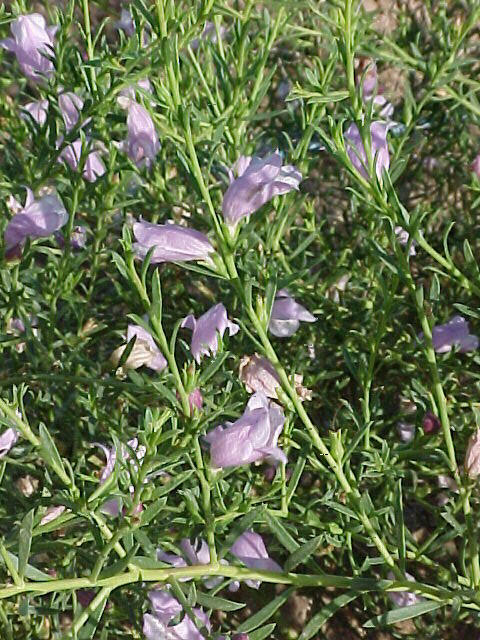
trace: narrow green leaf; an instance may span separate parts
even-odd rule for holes
[[[39,426],[39,432],[41,444],[41,449],[46,461],[69,487],[71,482],[71,481],[66,472],[63,462],[56,446],[48,430],[42,422]]]
[[[197,603],[202,606],[208,609],[212,609],[217,610],[228,612],[235,611],[243,608],[245,605],[244,603],[231,601],[220,597],[214,596],[201,592],[197,592]]]
[[[188,470],[179,474],[173,479],[166,484],[155,489],[152,494],[152,499],[155,500],[169,493],[175,489],[184,482],[194,473],[193,470]]]
[[[337,611],[361,595],[358,591],[353,592],[351,591],[339,596],[330,602],[311,618],[303,630],[298,639],[299,640],[309,640],[316,634],[329,618],[333,616]]]
[[[403,499],[401,479],[399,479],[395,487],[395,492],[394,507],[397,543],[399,558],[400,569],[405,573],[406,567],[406,547],[405,530],[403,512]]]
[[[249,634],[249,640],[263,640],[270,637],[272,632],[276,627],[276,623],[272,623],[262,627],[254,631]]]
[[[374,617],[367,621],[363,626],[365,628],[374,628],[386,626],[417,617],[445,606],[445,602],[427,601],[393,610]]]
[[[280,521],[267,511],[265,514],[265,519],[270,529],[273,534],[284,548],[291,553],[295,552],[300,546],[286,529]]]
[[[31,546],[34,514],[34,510],[32,509],[27,513],[23,519],[20,527],[19,536],[18,568],[18,575],[22,580],[25,575]]]
[[[295,589],[295,587],[290,587],[244,622],[237,628],[237,632],[244,632],[249,633],[271,618],[274,614],[288,599]]]
[[[303,564],[316,550],[323,536],[324,535],[319,535],[303,544],[291,554],[285,563],[284,568],[287,573],[291,571],[300,564]]]

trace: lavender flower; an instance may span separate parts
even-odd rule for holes
[[[395,226],[394,232],[398,241],[401,246],[407,246],[410,241],[410,236],[408,232],[400,226]],[[415,241],[413,240],[410,245],[409,252],[410,257],[416,255]]]
[[[11,31],[13,38],[9,38],[0,41],[1,47],[15,54],[22,71],[27,77],[35,81],[41,80],[42,75],[50,76],[54,70],[53,64],[47,56],[54,57],[54,36],[59,26],[47,27],[44,17],[36,13],[26,15],[21,15],[11,23]]]
[[[213,468],[223,468],[248,464],[265,459],[286,462],[287,458],[277,444],[285,419],[283,411],[278,405],[268,400],[267,396],[261,391],[257,391],[250,399],[243,415],[234,423],[227,423],[226,427],[219,426],[205,435],[205,440],[211,445],[210,449],[211,463]]]
[[[380,181],[384,169],[388,170],[390,161],[389,154],[388,145],[386,136],[390,125],[382,122],[372,122],[370,130],[371,140],[371,152],[374,159],[376,158],[375,164],[376,174]],[[345,132],[344,137],[346,141],[346,148],[349,158],[353,165],[362,176],[367,179],[369,178],[368,165],[367,157],[361,136],[357,125],[352,123]]]
[[[21,248],[27,237],[36,238],[49,236],[66,224],[68,218],[68,214],[59,198],[52,194],[46,195],[38,200],[34,199],[33,192],[27,188],[27,198],[23,208],[13,196],[9,201],[10,206],[16,213],[7,225],[4,237],[7,254],[12,254]]]
[[[189,565],[206,565],[210,563],[210,553],[208,545],[204,539],[195,539],[192,545],[189,539],[185,538],[179,543],[184,557],[174,554],[166,553],[161,548],[157,549],[157,559],[174,567],[185,567]],[[219,576],[204,579],[205,586],[209,589],[217,586],[224,580]],[[220,563],[228,566],[228,562],[222,559]],[[182,578],[181,581],[187,581],[191,578]]]
[[[143,621],[143,632],[148,640],[156,640],[163,638],[170,640],[203,640],[203,636],[188,615],[185,615],[182,621],[178,624],[174,625],[170,625],[171,621],[182,612],[182,607],[178,601],[167,591],[161,590],[150,591],[148,595],[151,602],[153,614],[144,614]],[[204,626],[210,631],[211,626],[207,616],[201,608],[193,608],[192,610],[198,622],[199,626]]]
[[[127,342],[136,337],[135,343],[126,361],[122,366],[126,369],[136,369],[142,366],[146,366],[154,371],[160,372],[167,366],[167,362],[165,358],[155,342],[151,334],[142,327],[138,325],[128,325],[127,332]],[[122,355],[127,345],[124,345],[115,350],[110,359],[117,365],[120,360]]]
[[[40,525],[44,525],[49,523],[56,519],[62,515],[66,508],[64,505],[59,505],[53,506],[48,507],[46,512],[40,521]]]
[[[378,81],[376,64],[374,62],[366,73],[364,77],[362,89],[362,94],[364,102],[370,102],[373,98],[373,105],[378,111],[379,116],[385,119],[390,119],[394,112],[394,108],[392,104],[388,102],[378,89]]]
[[[87,231],[85,227],[79,225],[73,226],[72,232],[70,236],[70,245],[72,249],[76,250],[80,250],[86,248]],[[61,232],[56,232],[55,237],[60,248],[64,248],[65,244],[64,238]]]
[[[106,172],[106,170],[98,151],[90,151],[86,157],[82,174],[85,179],[90,182],[94,182]],[[78,139],[66,147],[60,154],[58,161],[65,160],[72,170],[78,170],[82,156],[82,141],[79,137]]]
[[[70,132],[76,125],[80,117],[80,113],[83,108],[84,102],[79,96],[71,92],[64,92],[59,95],[58,99],[58,103],[65,125],[67,132]]]
[[[480,428],[470,437],[465,456],[464,467],[469,478],[476,479],[480,474]]]
[[[202,355],[216,355],[218,348],[218,333],[222,338],[227,328],[230,336],[235,335],[239,330],[239,326],[228,319],[227,312],[223,304],[219,303],[210,309],[197,320],[193,315],[188,315],[183,321],[181,326],[193,331],[191,343],[191,352],[197,362],[200,362]]]
[[[478,154],[475,158],[471,165],[471,170],[476,174],[479,179],[480,177],[480,154]]]
[[[282,289],[278,291],[272,309],[269,325],[269,330],[274,336],[283,338],[292,336],[298,329],[300,325],[300,321],[312,323],[317,320],[309,311],[299,304],[289,295],[287,291]]]
[[[18,432],[13,428],[8,428],[0,437],[0,458],[4,457],[16,443],[18,439]]]
[[[390,591],[386,593],[396,607],[400,608],[417,604],[423,600],[422,598],[413,592],[403,591]],[[415,578],[409,573],[404,573],[407,581],[415,582]],[[395,580],[395,575],[390,571],[387,576],[389,580]]]
[[[248,568],[276,572],[282,572],[282,567],[276,562],[270,558],[266,549],[265,545],[261,536],[253,531],[245,531],[235,542],[229,551]],[[253,588],[258,589],[260,585],[260,581],[254,580],[246,580],[246,584]]]
[[[127,122],[128,136],[123,148],[135,164],[139,167],[146,166],[148,169],[152,164],[156,156],[160,149],[160,145],[153,121],[149,113],[144,107],[133,100],[128,99],[128,111]]]
[[[282,159],[281,154],[277,151],[264,158],[241,156],[235,164],[233,168],[237,175],[234,179],[234,172],[230,171],[230,184],[223,198],[222,211],[227,224],[234,226],[244,217],[252,214],[276,196],[285,194],[294,189],[298,189],[302,176],[300,172],[292,165],[282,166]]]
[[[155,247],[151,260],[152,264],[177,261],[206,260],[214,250],[207,237],[198,231],[173,224],[160,225],[141,221],[133,224],[133,233],[137,241],[133,246],[135,252],[138,257],[144,259],[150,248]]]
[[[434,349],[438,353],[446,353],[451,351],[454,346],[462,353],[476,350],[479,345],[479,340],[477,336],[469,333],[469,323],[461,316],[456,315],[445,324],[435,326],[432,331],[432,340]],[[423,332],[419,334],[419,339],[423,340],[424,336]]]
[[[139,447],[137,438],[133,438],[127,442],[129,449],[121,444],[120,457],[123,463],[127,462],[132,465],[132,469],[136,471],[138,468],[138,462],[142,460],[146,452],[145,446],[141,445]],[[101,448],[105,455],[106,459],[106,463],[100,475],[100,485],[104,484],[114,471],[118,453],[116,447],[109,448],[99,443],[95,443]],[[119,498],[113,498],[105,502],[101,507],[102,512],[115,517],[119,515],[121,511],[121,503]],[[131,456],[130,449],[134,452],[135,461],[131,461]],[[132,484],[129,488],[131,495],[135,492]]]
[[[131,15],[129,11],[122,8],[120,18],[115,24],[115,27],[120,30],[123,30],[126,34],[129,37],[133,36],[135,32],[135,26]]]
[[[43,126],[47,120],[48,108],[48,100],[40,100],[38,101],[30,102],[21,107],[22,111],[29,113],[32,118],[36,121],[39,126]],[[23,115],[24,119],[27,116]]]

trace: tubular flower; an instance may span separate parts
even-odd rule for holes
[[[154,247],[151,259],[152,264],[165,262],[203,260],[207,260],[210,253],[214,252],[214,248],[204,234],[195,230],[172,224],[156,224],[140,221],[133,224],[133,231],[136,241],[133,246],[137,257],[144,259],[149,250]]]
[[[47,120],[48,108],[48,100],[40,100],[38,101],[30,102],[21,107],[22,111],[27,112],[35,121],[39,126],[43,126]],[[22,116],[25,120],[28,116],[24,114]]]
[[[144,614],[143,621],[143,632],[148,640],[158,640],[161,638],[168,640],[203,640],[203,636],[195,624],[188,615],[185,615],[182,621],[178,624],[170,625],[170,622],[182,612],[182,606],[168,591],[162,590],[155,590],[148,593],[148,596],[151,602],[152,610],[152,614]],[[192,610],[199,627],[205,627],[210,631],[211,626],[208,617],[201,608],[193,608]]]
[[[18,432],[13,428],[7,428],[0,437],[0,459],[6,455],[16,443],[18,439]]]
[[[82,111],[84,103],[81,98],[72,92],[62,92],[58,98],[58,103],[65,125],[67,132],[71,131],[75,126],[79,120],[81,109]]]
[[[66,224],[68,218],[68,214],[63,204],[56,195],[51,194],[43,196],[39,200],[35,200],[32,191],[27,188],[27,198],[23,208],[13,196],[9,202],[10,208],[16,213],[7,225],[4,236],[7,255],[17,254],[27,237],[36,238],[49,236]]]
[[[400,608],[417,604],[424,599],[413,592],[405,591],[388,591],[388,596],[395,606]],[[416,580],[410,573],[405,573],[405,576],[408,581],[413,582]],[[395,580],[394,572],[389,572],[387,576],[389,580]]]
[[[371,152],[374,159],[376,158],[375,165],[376,175],[380,181],[384,169],[388,171],[390,160],[387,140],[386,136],[390,125],[382,122],[372,122],[370,130],[371,142]],[[367,157],[361,136],[357,125],[352,123],[345,132],[344,137],[346,141],[346,147],[347,153],[353,165],[362,176],[367,179],[369,178],[368,165]]]
[[[197,320],[193,315],[187,316],[183,321],[181,326],[188,329],[192,330],[191,351],[196,361],[200,362],[202,355],[216,355],[218,348],[218,333],[222,338],[227,328],[230,336],[235,335],[239,330],[239,326],[228,319],[227,312],[223,304],[219,303],[210,309]]]
[[[292,336],[298,330],[301,321],[311,323],[316,321],[316,318],[306,309],[292,298],[287,291],[282,289],[278,291],[272,309],[269,325],[269,330],[274,336],[283,338]]]
[[[464,468],[468,476],[473,479],[477,478],[480,474],[480,430],[478,430],[470,437],[465,456]]]
[[[277,151],[263,158],[246,156],[241,156],[233,167],[234,171],[230,171],[230,184],[223,198],[222,211],[227,224],[234,226],[244,217],[251,215],[276,196],[285,194],[294,189],[298,190],[302,177],[301,173],[292,165],[282,165],[282,159],[281,154]],[[234,172],[238,175],[235,179]]]
[[[282,567],[276,562],[270,558],[267,551],[263,540],[261,536],[250,530],[244,532],[235,542],[231,547],[230,552],[247,567],[253,569],[257,569],[275,572],[282,572]],[[246,584],[253,588],[258,589],[260,585],[260,581],[254,580],[247,580]]]
[[[364,102],[368,102],[373,99],[373,104],[376,109],[379,116],[386,119],[390,119],[394,111],[393,105],[389,102],[385,98],[378,89],[378,81],[376,64],[373,63],[365,75],[362,87],[362,95]]]
[[[128,109],[127,124],[128,136],[126,141],[123,146],[124,150],[135,164],[139,167],[146,166],[148,169],[152,164],[156,156],[160,149],[160,145],[153,121],[149,113],[144,107],[133,100],[128,99]]]
[[[15,54],[22,71],[27,77],[35,81],[42,80],[42,75],[50,76],[54,70],[53,62],[48,58],[54,56],[54,36],[59,26],[47,27],[44,17],[36,13],[20,16],[11,23],[11,31],[13,38],[8,38],[0,41],[1,47]]]
[[[127,342],[136,337],[135,343],[126,361],[122,366],[126,369],[136,369],[142,366],[146,366],[154,371],[161,371],[167,366],[167,362],[154,340],[151,334],[142,327],[138,325],[128,325],[127,332]],[[114,364],[118,364],[127,345],[124,345],[115,350],[111,357]]]
[[[97,151],[90,151],[86,157],[82,174],[85,179],[90,182],[94,182],[106,172],[105,167],[101,159],[100,153]],[[66,147],[61,153],[58,159],[58,162],[64,160],[70,167],[74,171],[78,170],[82,155],[82,141],[79,137],[78,139]]]
[[[225,468],[235,466],[240,466],[265,459],[286,462],[287,458],[281,449],[276,445],[284,424],[285,418],[282,408],[269,400],[263,391],[257,391],[250,399],[243,415],[234,423],[227,423],[226,427],[219,426],[208,433],[205,439],[210,445],[211,464],[213,468]]]
[[[451,351],[453,347],[457,347],[460,353],[464,353],[476,350],[479,345],[479,337],[469,333],[469,323],[461,316],[457,315],[444,324],[433,327],[432,332],[432,341],[434,349],[438,353],[446,353]],[[424,336],[423,332],[419,334],[419,338],[423,340]]]

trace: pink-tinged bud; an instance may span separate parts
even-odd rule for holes
[[[441,427],[441,423],[438,417],[429,410],[425,415],[422,422],[423,430],[426,435],[432,435],[438,432]]]
[[[374,159],[376,158],[375,168],[378,179],[380,180],[382,176],[383,170],[388,170],[390,161],[387,139],[387,133],[389,128],[389,124],[381,122],[373,122],[370,129],[371,141],[371,152]],[[369,179],[368,164],[367,157],[358,126],[352,122],[344,134],[346,145],[346,150],[351,162],[355,168],[365,179]]]
[[[249,640],[249,635],[246,633],[238,633],[240,634],[235,634],[232,636],[232,640]]]
[[[213,468],[225,468],[235,466],[240,466],[267,459],[286,463],[287,459],[284,453],[277,445],[278,439],[283,428],[285,417],[282,409],[276,404],[268,400],[267,396],[260,390],[250,398],[244,413],[234,424],[228,423],[226,427],[219,426],[208,433],[205,439],[210,445],[211,464]]]
[[[470,478],[475,479],[479,476],[480,472],[480,428],[470,437],[465,456],[464,467],[467,474]]]
[[[10,27],[13,38],[8,38],[0,42],[1,47],[15,54],[22,71],[27,77],[35,81],[41,80],[43,76],[50,76],[55,69],[49,57],[54,57],[54,36],[59,26],[47,27],[44,17],[36,13],[26,15],[22,15],[12,22]]]
[[[191,343],[191,352],[196,361],[200,362],[202,355],[216,355],[218,348],[218,333],[222,338],[227,328],[230,336],[235,335],[239,330],[239,326],[228,319],[227,312],[223,304],[219,303],[210,309],[204,314],[197,319],[192,315],[186,316],[182,322],[181,327],[189,329],[193,332]]]
[[[160,372],[167,366],[167,362],[165,358],[154,340],[151,334],[142,327],[138,325],[128,325],[127,332],[127,343],[136,336],[136,341],[126,361],[123,365],[123,369],[136,369],[142,366],[146,366],[154,371]],[[127,345],[125,345],[112,352],[111,361],[117,366]]]
[[[408,232],[400,226],[396,226],[394,230],[397,239],[400,245],[407,246],[410,240],[410,237]],[[409,250],[409,256],[416,256],[416,242],[412,239]]]
[[[86,157],[84,162],[82,176],[83,174],[84,179],[90,182],[94,182],[100,177],[105,174],[106,170],[98,151],[90,151]],[[77,171],[79,167],[82,157],[82,140],[79,138],[64,149],[61,153],[58,159],[59,162],[64,161],[69,165],[72,170]]]
[[[4,234],[5,246],[7,252],[21,248],[27,237],[34,238],[45,237],[49,236],[66,224],[68,218],[68,214],[59,198],[54,195],[46,195],[38,200],[34,199],[32,191],[27,188],[27,196],[25,204],[23,208],[13,197],[10,201],[15,211],[18,211],[8,223]]]
[[[58,518],[65,511],[66,507],[63,505],[59,505],[53,506],[48,507],[45,514],[40,521],[40,525],[44,525],[49,523]]]
[[[160,145],[153,121],[149,113],[144,107],[133,100],[127,98],[128,108],[127,124],[128,136],[126,142],[123,146],[124,150],[135,164],[139,167],[145,166],[149,169],[160,149]]]
[[[201,410],[203,407],[203,397],[201,392],[199,388],[195,388],[189,395],[189,399],[190,409],[193,411],[194,408]]]
[[[457,347],[460,353],[470,352],[476,350],[479,345],[479,340],[477,336],[469,333],[469,324],[462,316],[454,316],[451,320],[444,324],[435,326],[432,330],[432,341],[434,349],[438,353],[446,353],[451,351],[453,347]],[[419,339],[423,340],[424,336],[423,332],[419,334]]]
[[[301,321],[311,323],[316,321],[316,318],[306,309],[292,298],[287,291],[282,289],[278,291],[273,305],[268,328],[273,335],[277,337],[283,338],[292,336],[298,329]]]
[[[188,615],[185,615],[179,624],[171,625],[171,621],[179,615],[182,611],[182,606],[167,590],[155,590],[149,592],[148,596],[151,602],[152,614],[144,614],[143,619],[143,632],[148,640],[157,640],[160,638],[168,638],[172,640],[203,640],[204,636],[200,632],[195,624]],[[199,608],[193,608],[192,611],[197,620],[199,627],[205,626],[209,632],[211,628],[210,622],[204,611]]]
[[[195,230],[172,224],[153,224],[142,221],[134,223],[133,230],[136,241],[133,246],[137,257],[144,259],[149,250],[154,247],[151,262],[153,264],[165,262],[176,262],[199,260],[207,260],[210,253],[214,252],[214,248],[204,234]]]
[[[263,539],[260,535],[252,531],[245,531],[235,542],[231,547],[230,552],[247,567],[251,569],[257,569],[275,572],[282,572],[282,567],[276,562],[270,558],[265,546]],[[252,580],[247,580],[246,583],[250,587],[258,589],[260,585],[260,581]]]
[[[83,108],[84,102],[79,96],[71,92],[64,92],[59,95],[58,99],[58,103],[65,125],[67,133],[68,132],[75,127],[80,117],[80,113]]]
[[[476,174],[479,179],[480,177],[480,154],[478,154],[473,161],[471,166],[471,170]]]
[[[424,599],[413,592],[403,591],[391,591],[386,593],[390,599],[396,607],[400,608],[417,604]],[[405,573],[406,580],[411,582],[415,582],[415,578],[409,573]],[[390,571],[387,576],[389,580],[396,580],[395,575]]]
[[[11,449],[16,443],[18,439],[18,435],[17,431],[13,428],[8,428],[0,437],[0,458],[5,457]]]
[[[22,111],[27,112],[40,126],[44,125],[47,119],[48,109],[48,100],[41,100],[37,101],[28,103],[21,107]],[[25,114],[21,114],[24,119],[29,118]]]
[[[298,190],[302,177],[301,173],[293,166],[289,165],[282,166],[282,159],[281,154],[277,151],[264,158],[241,156],[234,166],[234,171],[230,171],[230,184],[223,197],[222,211],[227,224],[234,226],[244,217],[251,215],[276,196],[285,194],[292,190]],[[236,172],[237,178],[233,177]]]

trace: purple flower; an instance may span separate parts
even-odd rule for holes
[[[210,563],[210,553],[208,545],[204,539],[195,539],[192,545],[189,539],[185,538],[179,543],[184,557],[164,552],[161,548],[157,549],[157,559],[174,567],[185,567],[189,565],[206,565]],[[204,579],[205,586],[210,589],[219,585],[223,580],[221,576],[217,576]],[[229,563],[222,559],[220,563],[224,565]],[[191,578],[181,578],[180,581],[187,581]]]
[[[264,158],[241,156],[235,164],[233,168],[237,175],[235,180],[234,173],[230,171],[230,184],[223,198],[222,211],[227,224],[234,226],[244,217],[252,214],[276,196],[285,194],[294,189],[298,189],[302,176],[300,172],[292,165],[282,166],[282,159],[281,154],[277,151]]]
[[[10,450],[14,446],[18,439],[18,435],[17,431],[13,428],[8,428],[0,437],[0,458],[4,457]]]
[[[413,592],[403,591],[391,591],[386,593],[396,607],[400,608],[417,604],[423,600],[422,598]],[[415,582],[415,578],[409,573],[404,573],[407,581]],[[389,580],[394,580],[396,579],[393,573],[389,572],[387,576]]]
[[[245,531],[235,542],[231,547],[230,552],[247,567],[251,569],[257,569],[275,572],[282,572],[282,567],[276,562],[270,558],[266,549],[265,545],[261,536],[253,531]],[[260,581],[252,580],[245,581],[250,587],[258,589],[260,585]]]
[[[77,250],[85,249],[86,245],[87,232],[85,227],[78,225],[72,228],[72,232],[70,236],[70,245],[72,249]],[[56,232],[55,235],[58,244],[60,248],[64,248],[65,244],[64,238],[61,232]]]
[[[438,353],[446,353],[451,351],[454,346],[462,353],[476,350],[479,345],[479,340],[477,336],[469,333],[469,323],[461,316],[456,315],[446,323],[442,325],[435,326],[432,331],[432,340],[434,349]],[[419,339],[423,340],[424,336],[423,332],[419,334]]]
[[[129,449],[121,444],[120,457],[122,462],[131,464],[133,471],[138,469],[138,462],[142,460],[146,452],[146,447],[142,445],[138,446],[138,438],[134,438],[127,442]],[[104,484],[114,471],[118,453],[116,447],[109,448],[99,443],[95,443],[102,449],[106,457],[106,463],[100,476],[100,485]],[[120,499],[115,498],[105,501],[101,508],[102,512],[115,517],[119,515],[121,511],[121,506]],[[130,450],[134,451],[135,462],[131,460],[131,454]],[[128,488],[133,496],[134,489],[133,485]]]
[[[377,177],[380,181],[384,169],[388,170],[390,161],[387,141],[386,137],[390,125],[382,122],[372,122],[370,130],[371,138],[371,150],[372,156],[376,160],[375,164]],[[367,157],[360,133],[357,125],[352,123],[345,132],[344,137],[346,141],[346,147],[347,153],[353,165],[362,176],[367,179],[369,178],[368,165]]]
[[[82,174],[85,179],[90,182],[95,182],[97,178],[103,175],[106,170],[98,151],[90,151],[86,157]],[[78,139],[66,147],[60,154],[58,161],[64,160],[70,166],[72,170],[78,170],[79,165],[82,157],[82,141],[79,137]]]
[[[465,455],[464,468],[469,478],[476,479],[480,474],[480,430],[478,430],[470,437]]]
[[[115,23],[116,28],[125,32],[127,36],[131,37],[135,32],[135,26],[131,15],[129,11],[125,9],[121,10],[120,20]]]
[[[471,165],[471,169],[480,179],[480,154],[478,154],[475,158]]]
[[[182,607],[178,601],[167,591],[161,590],[155,590],[148,593],[153,610],[152,614],[144,614],[143,621],[143,632],[148,640],[159,640],[159,638],[164,638],[170,640],[203,640],[203,637],[196,625],[186,613],[181,623],[171,626],[170,622],[182,612]],[[208,617],[201,608],[194,608],[192,609],[199,626],[205,627],[210,631],[211,626]]]
[[[378,115],[383,118],[390,119],[394,111],[393,105],[387,101],[380,91],[377,92],[378,81],[376,65],[374,62],[366,73],[364,77],[362,89],[362,94],[364,102],[368,102],[373,99],[373,104],[378,110]]]
[[[71,92],[64,92],[59,95],[58,100],[58,104],[65,123],[66,131],[69,132],[75,127],[80,117],[80,113],[83,108],[84,102],[79,96]]]
[[[394,232],[398,241],[401,246],[407,246],[410,241],[410,237],[408,232],[400,226],[395,226]],[[415,246],[416,244],[414,240],[412,240],[409,250],[409,256],[416,256],[416,251]]]
[[[287,458],[277,444],[285,419],[283,411],[278,405],[268,400],[267,396],[261,391],[252,395],[242,416],[234,423],[227,423],[226,427],[219,426],[206,435],[205,439],[210,445],[211,465],[215,468],[223,468],[248,464],[257,461],[267,459],[286,462]]]
[[[167,362],[165,358],[154,340],[151,334],[142,327],[138,325],[128,325],[126,338],[129,343],[135,335],[136,341],[126,361],[122,366],[126,369],[136,369],[142,366],[146,366],[154,371],[160,372],[167,366]],[[111,357],[112,361],[117,365],[120,360],[122,355],[127,345],[124,345],[115,350]]]
[[[438,432],[441,428],[441,423],[439,418],[434,414],[430,411],[427,411],[422,421],[422,425],[425,435],[432,435]]]
[[[45,195],[38,200],[34,199],[33,192],[27,188],[27,198],[23,208],[14,198],[10,198],[10,205],[16,213],[7,225],[4,237],[7,254],[12,253],[21,248],[27,237],[36,238],[49,236],[66,224],[68,218],[68,214],[59,198],[54,194]]]
[[[36,81],[40,80],[42,75],[51,75],[54,70],[53,64],[47,56],[54,57],[54,36],[59,26],[47,27],[44,17],[36,13],[26,15],[22,15],[10,24],[13,37],[0,41],[0,46],[9,51],[15,53],[22,72],[31,79]]]
[[[22,111],[29,113],[32,118],[36,121],[38,125],[43,126],[47,120],[48,106],[49,105],[48,100],[40,100],[38,101],[30,102],[21,107]],[[27,116],[23,115],[24,119]]]
[[[239,326],[228,319],[227,312],[223,304],[219,303],[210,309],[196,320],[193,315],[188,315],[183,321],[181,326],[193,331],[191,343],[191,352],[197,362],[200,362],[202,355],[216,355],[218,348],[218,333],[222,338],[227,328],[230,336],[235,335],[239,330]]]
[[[151,260],[151,264],[178,261],[206,260],[214,250],[207,237],[198,231],[173,224],[156,224],[140,221],[133,224],[133,230],[136,241],[133,246],[136,256],[143,259],[151,248],[155,247]]]
[[[312,323],[317,320],[309,311],[299,304],[289,295],[287,291],[282,289],[278,291],[273,305],[269,325],[269,330],[274,336],[283,338],[292,336],[298,329],[300,325],[300,321]]]
[[[48,507],[45,514],[40,521],[40,525],[44,525],[49,523],[59,517],[65,511],[66,507],[63,505],[59,505],[53,506]]]
[[[153,121],[149,113],[144,107],[133,100],[128,99],[128,111],[127,122],[128,136],[123,148],[134,163],[139,167],[145,166],[149,168],[160,149],[160,145]]]

